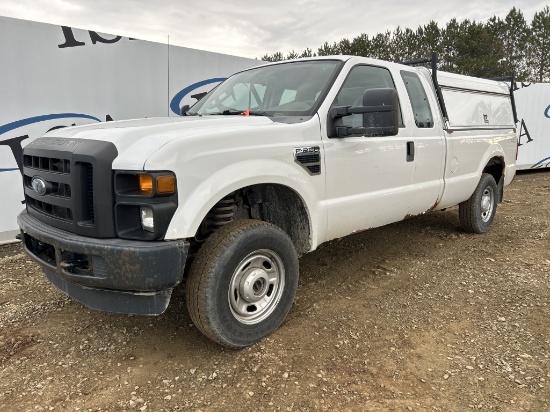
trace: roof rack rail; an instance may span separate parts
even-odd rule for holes
[[[440,86],[438,82],[437,75],[437,68],[438,58],[437,53],[434,52],[430,58],[423,58],[412,60],[400,62],[400,64],[408,65],[410,66],[427,63],[431,63],[431,71],[432,79],[435,89],[441,111],[444,118],[448,123],[448,116],[444,100]]]
[[[501,81],[506,82],[510,81],[509,91],[510,89],[510,97],[512,106],[512,110],[515,124],[519,122],[518,118],[516,108],[514,93],[515,90],[517,90],[515,78],[515,73],[512,73],[510,76],[500,77],[489,78],[489,80]]]

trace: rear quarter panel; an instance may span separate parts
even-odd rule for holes
[[[447,133],[448,152],[445,173],[445,190],[439,207],[443,208],[452,206],[468,199],[474,191],[488,162],[494,158],[500,158],[505,164],[504,175],[505,179],[504,185],[510,184],[515,174],[516,138],[515,129],[501,130],[466,130]]]

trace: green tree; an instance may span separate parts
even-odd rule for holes
[[[292,51],[288,53],[285,59],[286,60],[296,59],[300,57],[300,55],[296,52],[293,49]]]
[[[368,34],[363,33],[353,39],[351,43],[352,54],[359,56],[369,56],[371,52],[371,44]]]
[[[550,8],[547,6],[540,12],[535,13],[531,26],[530,46],[528,51],[529,55],[528,60],[531,67],[531,77],[536,81],[541,82],[550,80]]]
[[[338,46],[335,42],[332,46],[327,42],[325,42],[323,46],[319,48],[318,49],[318,56],[323,56],[336,55],[340,54]]]
[[[283,55],[281,52],[277,52],[272,55],[265,54],[260,60],[272,62],[282,61],[283,59]]]
[[[427,57],[434,52],[438,53],[440,70],[482,77],[497,77],[506,76],[514,72],[518,80],[543,81],[550,81],[550,9],[547,5],[542,11],[535,13],[531,26],[527,23],[520,9],[512,8],[504,19],[493,16],[485,22],[452,19],[441,29],[435,21],[431,21],[426,25],[420,26],[414,31],[409,28],[398,27],[392,32],[379,33],[371,37],[364,33],[350,40],[345,38],[333,43],[326,42],[316,51],[319,56],[346,54],[398,61]],[[306,57],[316,56],[308,47],[300,54],[294,51],[288,53],[287,58]],[[272,55],[266,54],[261,60],[276,61],[283,60],[283,53],[277,52]]]
[[[432,20],[427,25],[419,27],[416,32],[417,45],[415,53],[413,58],[429,57],[435,51],[438,55],[442,53],[442,44],[443,34],[437,23]]]
[[[338,43],[338,48],[339,54],[346,55],[354,55],[351,42],[347,39],[343,39]]]
[[[459,31],[454,43],[457,55],[452,58],[453,70],[458,73],[482,78],[499,77],[503,75],[502,65],[503,57],[502,44],[494,33],[485,24],[465,19],[459,26]]]
[[[514,7],[505,18],[505,31],[503,37],[505,58],[518,79],[519,80],[526,80],[529,74],[527,59],[528,42],[531,35],[531,30],[526,21],[521,11]]]
[[[384,33],[379,33],[371,39],[371,49],[370,54],[365,57],[370,57],[378,59],[387,60],[391,60],[390,45],[391,34],[388,30]]]
[[[304,58],[308,57],[312,57],[316,56],[316,54],[312,52],[313,51],[309,48],[307,48],[301,53],[300,57]]]
[[[496,17],[490,18],[487,23],[487,27],[493,34],[502,48],[503,55],[503,59],[501,63],[501,69],[504,75],[508,75],[515,73],[517,80],[526,80],[529,76],[529,68],[527,62],[527,54],[530,30],[521,11],[513,7],[504,20]]]
[[[445,28],[442,32],[441,41],[441,48],[439,68],[442,70],[450,72],[458,72],[458,67],[459,51],[457,47],[457,39],[462,36],[461,30],[461,26],[455,18],[452,18],[447,24]]]
[[[414,59],[419,57],[418,40],[417,34],[407,27],[404,31],[399,26],[393,31],[389,46],[391,56],[391,60],[399,62]]]

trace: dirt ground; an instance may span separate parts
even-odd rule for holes
[[[457,208],[435,212],[324,244],[318,250],[301,258],[301,279],[296,302],[287,320],[274,335],[243,351],[225,350],[207,340],[192,325],[179,290],[166,313],[159,317],[119,316],[92,311],[74,302],[55,289],[17,245],[0,246],[0,411],[162,411],[185,410],[299,411],[320,410],[353,411],[550,411],[550,172],[521,173],[506,191],[504,203],[499,206],[492,231],[484,235],[467,234],[459,228]]]

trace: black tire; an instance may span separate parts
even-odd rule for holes
[[[481,234],[487,232],[491,227],[496,213],[497,205],[499,198],[499,192],[494,177],[488,173],[484,173],[481,178],[474,192],[468,200],[459,204],[459,216],[462,228],[469,232]]]
[[[254,220],[237,220],[226,225],[212,234],[201,247],[191,267],[186,283],[186,299],[189,313],[194,324],[205,336],[226,347],[237,349],[246,347],[260,340],[274,331],[281,325],[292,306],[298,285],[299,271],[298,256],[291,240],[286,233],[276,226],[266,222]]]

